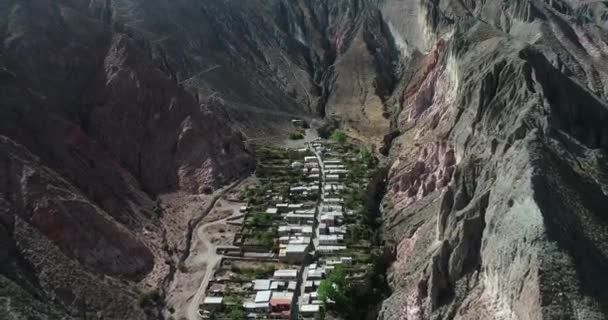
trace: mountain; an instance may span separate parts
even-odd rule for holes
[[[140,307],[138,287],[159,287],[173,267],[165,264],[168,255],[161,248],[167,227],[158,216],[158,196],[166,192],[209,193],[251,172],[252,159],[246,148],[246,139],[287,136],[291,118],[322,119],[375,149],[387,165],[386,192],[382,200],[383,234],[395,257],[386,275],[393,292],[379,309],[378,319],[606,319],[608,314],[608,221],[605,210],[608,206],[608,68],[608,4],[602,1],[560,0],[66,0],[6,0],[0,3],[0,158],[0,248],[0,297],[10,297],[3,310],[13,319],[77,318],[138,319],[161,317],[157,309]]]
[[[394,94],[399,97],[398,112],[393,114],[395,135],[390,152],[392,162],[388,176],[388,191],[384,201],[385,224],[395,243],[396,259],[390,272],[394,293],[384,304],[381,319],[605,319],[608,315],[608,293],[605,289],[608,260],[606,208],[608,204],[606,153],[608,145],[607,112],[606,33],[607,3],[583,1],[387,1],[384,13],[387,22],[401,46],[408,77]],[[402,18],[406,13],[418,17],[405,22]]]

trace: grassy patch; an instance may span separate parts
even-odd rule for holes
[[[302,133],[298,132],[293,132],[288,134],[290,135],[288,136],[290,140],[300,140],[304,139],[304,135]]]
[[[272,276],[275,270],[275,266],[271,264],[261,264],[255,267],[249,268],[240,268],[235,266],[231,267],[231,271],[242,276],[252,280],[255,279],[260,279],[267,278]]]
[[[347,138],[346,134],[342,131],[338,130],[334,130],[330,138],[333,141],[338,144],[343,145],[346,143]]]

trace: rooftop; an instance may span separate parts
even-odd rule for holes
[[[300,312],[307,313],[314,313],[319,312],[320,308],[320,306],[316,304],[305,304],[300,307]]]
[[[298,273],[298,270],[294,269],[279,269],[281,270],[276,270],[274,273],[274,277],[277,278],[293,277],[293,278],[297,277]]]
[[[255,300],[256,303],[267,302],[270,300],[272,293],[272,291],[268,290],[264,290],[266,291],[259,291],[256,293]]]
[[[261,291],[268,290],[270,289],[271,281],[270,279],[257,279],[259,280],[254,280],[254,290],[257,291]]]
[[[288,244],[286,248],[286,253],[305,253],[309,245],[307,244]]]
[[[207,305],[222,304],[223,300],[223,297],[205,297],[203,304]]]

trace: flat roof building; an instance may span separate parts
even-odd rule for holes
[[[268,303],[270,300],[272,293],[272,291],[268,290],[264,290],[266,291],[258,291],[256,294],[255,299],[255,303]]]
[[[319,244],[322,245],[335,245],[341,243],[345,237],[341,234],[329,234],[327,235],[319,235]]]
[[[271,281],[270,279],[259,279],[253,281],[254,285],[254,291],[263,291],[268,290],[270,289]]]
[[[273,215],[278,213],[278,208],[268,208],[266,211],[267,214],[273,214]]]
[[[223,302],[223,297],[205,297],[204,301],[203,302],[204,305],[215,305],[222,304]]]
[[[298,274],[298,270],[296,269],[280,269],[275,271],[273,276],[275,280],[291,280],[296,279]]]
[[[320,305],[316,304],[304,304],[300,307],[299,311],[302,316],[310,317],[314,316],[318,313],[320,312]]]
[[[314,156],[306,156],[305,158],[304,156],[304,161],[307,162],[317,162],[317,158]]]

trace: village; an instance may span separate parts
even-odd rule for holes
[[[367,150],[359,149],[339,137],[331,140],[317,139],[307,142],[301,148],[281,148],[258,145],[254,147],[257,161],[254,181],[244,185],[228,199],[238,205],[226,221],[235,231],[225,244],[213,247],[220,260],[202,285],[204,292],[200,298],[198,315],[200,319],[330,319],[327,308],[341,302],[334,296],[342,287],[351,286],[366,279],[373,263],[371,250],[373,234],[367,223],[370,218],[366,212],[364,194],[370,175],[376,164]]]

